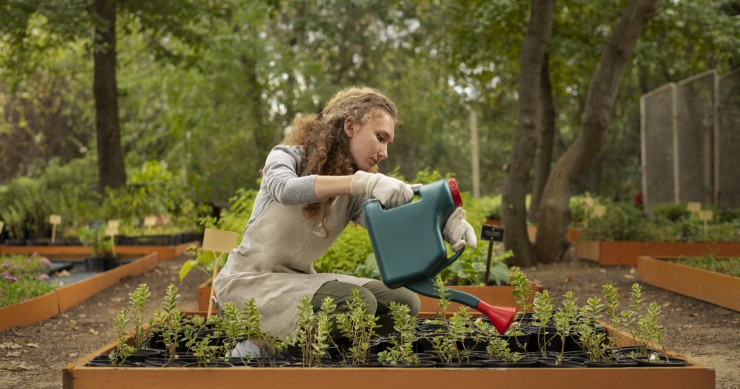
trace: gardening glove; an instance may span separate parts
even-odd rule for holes
[[[472,248],[477,247],[477,239],[473,228],[465,219],[466,211],[462,208],[456,208],[455,210],[448,218],[443,229],[443,236],[445,240],[452,245],[452,250],[456,252],[461,250],[466,244]]]
[[[415,186],[407,184],[397,179],[386,176],[380,173],[370,173],[362,171],[357,171],[353,176],[351,182],[351,194],[356,195],[364,195],[379,200],[384,207],[388,209],[403,205],[411,201],[414,196],[413,190]]]

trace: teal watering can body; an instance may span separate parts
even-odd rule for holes
[[[461,202],[454,199],[448,181],[442,180],[421,187],[414,191],[421,197],[418,201],[387,210],[383,209],[379,201],[374,201],[365,205],[366,222],[383,282],[391,288],[397,288],[422,279],[433,279],[440,271],[453,262],[462,254],[462,250],[447,259],[447,252],[442,235],[442,229],[447,219]]]
[[[434,279],[438,273],[458,259],[463,252],[465,247],[448,258],[442,232],[448,218],[462,203],[456,181],[451,179],[437,181],[415,190],[415,194],[421,198],[417,201],[387,210],[382,207],[379,201],[371,201],[364,206],[366,224],[383,282],[390,288],[405,287],[420,294],[435,298],[440,298]],[[452,289],[444,289],[448,299],[474,308],[486,314],[502,334],[514,319],[514,308],[491,306],[472,295]]]

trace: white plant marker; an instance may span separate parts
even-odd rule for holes
[[[699,220],[703,221],[704,225],[703,227],[704,229],[704,235],[706,239],[707,226],[708,222],[712,220],[713,218],[713,211],[709,210],[701,210],[703,211],[699,211],[698,218],[699,216]]]
[[[152,215],[149,215],[145,217],[144,222],[144,226],[148,228],[149,228],[153,227],[156,223],[156,216]]]
[[[594,217],[600,218],[604,216],[606,212],[606,206],[602,205],[598,205],[593,208],[593,213]]]
[[[51,242],[55,244],[56,227],[59,223],[60,225],[62,220],[61,215],[57,215],[53,214],[49,216],[49,222],[52,226],[52,231]]]
[[[594,205],[594,201],[592,197],[585,197],[587,198],[583,198],[582,201],[583,204],[586,209],[592,209]]]
[[[2,221],[0,221],[0,233],[2,233],[4,226],[4,222]]]
[[[214,280],[218,272],[218,265],[223,254],[229,252],[234,248],[237,238],[237,232],[219,230],[210,228],[206,228],[204,233],[203,244],[203,249],[208,250],[213,252],[215,259],[212,276],[212,280]],[[213,306],[213,298],[215,290],[212,285],[209,300],[209,304],[207,314],[207,318],[210,318]],[[215,256],[218,251],[219,255]]]
[[[701,209],[701,203],[699,202],[687,202],[687,210],[692,213],[692,214],[700,211]]]
[[[108,221],[105,233],[106,235],[110,236],[112,253],[113,257],[116,257],[115,239],[115,235],[117,235],[118,229],[120,222],[118,219],[112,219]]]

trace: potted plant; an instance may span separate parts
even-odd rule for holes
[[[299,302],[298,309],[297,330],[288,339],[288,343],[298,347],[302,353],[301,366],[306,367],[321,367],[328,354],[328,350],[332,343],[330,334],[331,328],[331,313],[336,309],[336,305],[331,297],[326,297],[322,302],[319,312],[314,312],[309,296],[303,296]]]
[[[352,288],[353,299],[347,302],[348,306],[348,312],[337,314],[335,318],[337,328],[344,338],[350,343],[346,353],[347,357],[343,359],[353,365],[367,365],[369,362],[369,355],[371,347],[371,340],[376,336],[375,329],[379,327],[377,323],[378,317],[369,313],[366,300],[361,297],[358,289]]]
[[[378,360],[385,366],[433,366],[434,362],[430,361],[422,362],[419,357],[413,350],[413,346],[417,339],[416,329],[417,323],[417,318],[410,315],[410,309],[407,305],[398,303],[392,301],[389,308],[394,322],[394,328],[396,332],[389,335],[389,344],[386,349],[378,353]]]
[[[436,355],[438,356],[441,366],[451,366],[460,365],[464,362],[469,362],[470,358],[471,352],[483,338],[476,333],[476,329],[472,324],[472,318],[466,306],[460,306],[459,310],[452,314],[448,319],[447,314],[449,303],[448,298],[449,294],[445,289],[445,283],[439,275],[435,278],[436,286],[439,296],[438,303],[437,316],[436,320],[431,320],[426,322],[438,325],[439,332],[429,334],[428,338]]]
[[[79,238],[82,244],[86,246],[90,249],[91,256],[85,258],[86,267],[88,271],[95,272],[106,271],[112,269],[116,266],[116,259],[112,254],[113,243],[111,237],[105,236],[105,229],[102,225],[92,224],[94,225],[83,226],[79,231]]]

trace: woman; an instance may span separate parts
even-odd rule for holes
[[[312,266],[313,262],[324,254],[350,221],[365,227],[363,207],[370,199],[378,199],[387,209],[405,204],[413,199],[413,186],[376,172],[377,164],[388,158],[388,150],[394,139],[397,111],[394,103],[376,90],[368,88],[349,88],[336,93],[319,115],[314,114],[294,120],[292,133],[270,152],[265,162],[260,190],[256,198],[251,216],[244,230],[242,243],[230,253],[228,262],[213,282],[217,298],[221,303],[231,301],[240,306],[249,298],[254,298],[262,314],[262,330],[273,335],[288,335],[296,329],[297,309],[300,298],[305,295],[312,296],[313,310],[318,310],[324,297],[332,297],[339,313],[346,310],[346,301],[353,299],[352,288],[358,289],[368,304],[369,312],[378,316],[378,333],[385,334],[394,329],[389,310],[390,301],[395,301],[408,305],[414,315],[419,309],[418,295],[404,288],[389,289],[380,281],[338,274],[316,273]],[[447,240],[456,243],[457,249],[464,245],[463,234],[470,245],[475,245],[475,233],[459,212],[451,217],[445,229],[447,235],[456,234],[456,238]]]

